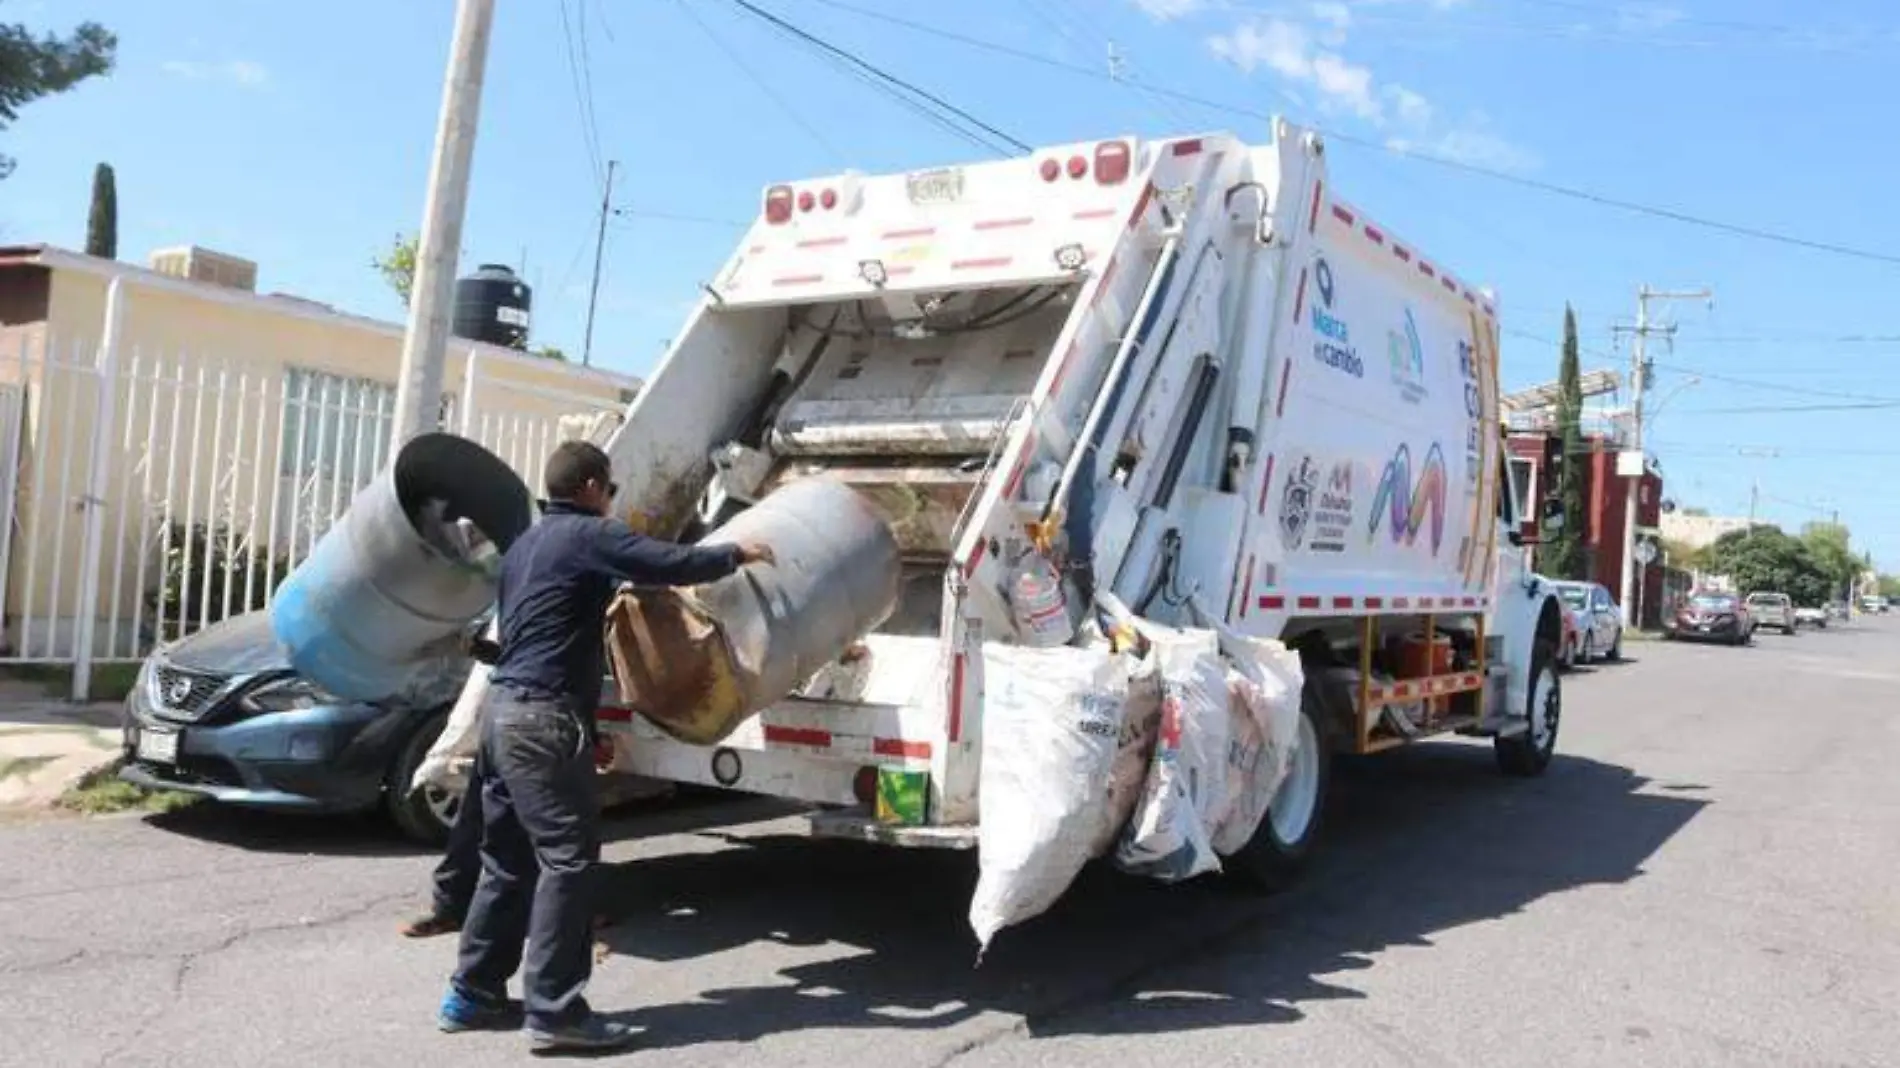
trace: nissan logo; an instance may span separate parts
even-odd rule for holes
[[[193,687],[191,680],[187,678],[177,678],[168,684],[165,691],[165,695],[168,702],[175,706],[181,706],[191,695]]]

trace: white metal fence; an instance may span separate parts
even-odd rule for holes
[[[272,592],[388,460],[394,384],[228,354],[148,350],[136,345],[54,336],[20,332],[14,353],[0,352],[0,506],[8,510],[0,529],[0,663],[72,665],[75,699],[85,699],[94,663],[141,660],[157,643],[181,637],[227,617],[265,606]],[[537,486],[541,461],[557,441],[594,431],[620,407],[619,399],[536,389],[514,382],[487,390],[473,361],[460,391],[443,401],[444,427],[481,442]]]

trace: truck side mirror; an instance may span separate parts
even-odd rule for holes
[[[1561,498],[1553,495],[1544,499],[1541,505],[1540,518],[1540,530],[1553,533],[1562,530],[1566,519],[1566,512]]]

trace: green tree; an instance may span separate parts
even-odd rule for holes
[[[1589,578],[1583,542],[1583,522],[1586,515],[1583,488],[1582,398],[1578,340],[1574,310],[1566,305],[1562,352],[1560,362],[1554,430],[1562,442],[1562,461],[1556,488],[1563,507],[1565,522],[1559,530],[1544,532],[1545,546],[1541,553],[1543,572],[1557,578],[1580,580]]]
[[[1882,574],[1877,577],[1877,590],[1881,596],[1889,598],[1900,598],[1900,575]]]
[[[1710,570],[1728,576],[1740,592],[1779,592],[1787,594],[1799,604],[1812,605],[1825,603],[1833,589],[1832,580],[1805,542],[1772,526],[1758,525],[1746,530],[1732,531],[1718,538],[1709,548]]]
[[[115,59],[117,37],[95,22],[85,22],[77,26],[69,37],[48,34],[36,37],[22,23],[0,24],[0,132],[17,119],[20,108],[43,97],[67,91],[85,79],[110,72]],[[0,153],[0,179],[12,172],[15,160]]]
[[[1810,523],[1803,528],[1801,540],[1832,583],[1830,600],[1842,595],[1864,570],[1860,556],[1852,550],[1850,530],[1844,525],[1835,523]]]
[[[530,354],[541,358],[562,362],[567,362],[568,358],[564,351],[558,347],[550,345],[544,345],[537,348],[530,350]]]
[[[1667,567],[1693,571],[1709,571],[1709,552],[1708,547],[1697,548],[1677,539],[1664,538],[1660,540],[1663,553],[1663,561]]]
[[[409,306],[414,284],[419,238],[398,233],[393,239],[389,251],[372,259],[371,266],[381,274],[385,281],[396,293],[405,308]]]
[[[111,165],[102,162],[95,167],[85,249],[88,255],[108,259],[116,259],[117,245],[117,210],[115,174]]]

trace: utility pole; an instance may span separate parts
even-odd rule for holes
[[[591,366],[591,347],[607,223],[609,218],[614,176],[617,168],[617,160],[608,160],[599,216],[592,280],[586,320],[582,357],[583,366]]]
[[[1650,371],[1646,342],[1651,333],[1673,337],[1675,326],[1655,326],[1650,323],[1649,306],[1651,301],[1682,300],[1712,300],[1712,293],[1708,289],[1673,292],[1652,290],[1646,285],[1639,287],[1637,319],[1632,348],[1631,378],[1633,395],[1631,445],[1619,460],[1619,473],[1626,476],[1626,485],[1619,607],[1626,627],[1638,626],[1641,622],[1635,610],[1634,590],[1636,571],[1634,558],[1640,486],[1647,469],[1643,443],[1644,429],[1643,397]],[[1626,462],[1622,457],[1634,457]]]
[[[492,0],[459,0],[420,236],[410,312],[404,338],[390,454],[411,438],[436,429],[440,420],[443,372],[452,313],[452,294],[462,233],[494,5]]]

